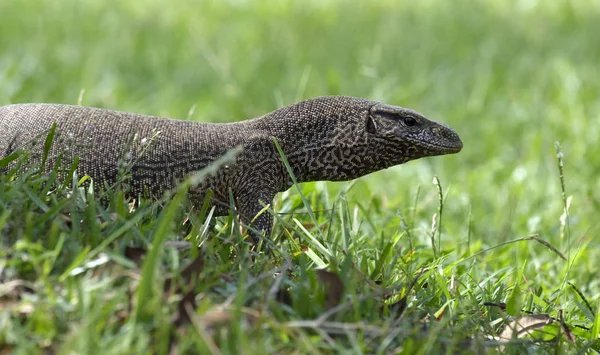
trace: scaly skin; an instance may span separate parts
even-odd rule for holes
[[[427,119],[415,111],[364,99],[340,96],[330,96],[311,99],[278,109],[262,117],[240,122],[223,124],[190,122],[94,108],[56,104],[19,104],[0,107],[0,155],[6,156],[19,148],[31,149],[30,163],[41,162],[44,138],[53,123],[57,123],[57,134],[47,163],[53,165],[62,152],[64,166],[70,166],[75,156],[79,156],[78,174],[91,176],[96,186],[112,186],[117,180],[121,166],[130,166],[129,196],[145,195],[158,198],[186,177],[202,169],[234,147],[244,147],[233,162],[223,167],[189,192],[192,203],[202,204],[206,191],[212,189],[216,208],[216,215],[227,214],[229,190],[234,194],[236,209],[247,225],[262,208],[260,202],[271,203],[276,194],[290,188],[291,181],[272,140],[275,136],[286,155],[298,181],[303,182],[324,180],[339,181],[354,179],[369,173],[424,157],[456,153],[462,149],[461,139],[450,127]],[[270,236],[273,217],[263,212],[252,224],[253,228]]]

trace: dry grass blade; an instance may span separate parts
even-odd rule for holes
[[[236,313],[232,307],[220,305],[209,311],[201,315],[197,315],[193,307],[189,302],[182,306],[186,309],[182,310],[189,316],[189,320],[196,330],[201,329],[204,334],[208,336],[214,335],[214,331],[219,328],[224,327],[225,329],[230,328],[232,322],[241,322],[243,328],[246,329],[255,325],[256,321],[262,316],[258,311],[248,308],[242,307],[240,317],[237,318]]]
[[[177,327],[178,327],[191,322],[191,316],[195,313],[196,305],[195,299],[196,295],[196,291],[192,288],[191,290],[184,294],[182,298],[178,304],[177,311],[171,320],[171,323]]]
[[[503,331],[500,335],[500,341],[509,341],[513,339],[517,339],[525,337],[532,334],[536,330],[540,329],[549,324],[552,323],[552,319],[549,315],[539,314],[537,315],[531,315],[525,316],[518,318],[506,325]]]
[[[168,241],[163,245],[167,248],[173,248],[177,250],[184,250],[191,249],[193,244],[188,241]]]
[[[25,280],[18,279],[14,280],[8,281],[0,283],[0,297],[14,297],[15,295],[19,295],[24,292],[34,292],[35,288],[35,284]]]
[[[559,320],[562,332],[567,340],[568,341],[572,344],[576,344],[576,340],[574,335],[567,324],[564,321],[563,312],[562,308],[559,312]]]
[[[18,309],[19,314],[23,315],[27,315],[32,313],[34,309],[33,305],[29,302],[25,303],[21,302],[23,293],[35,293],[34,285],[27,281],[23,280],[12,280],[0,284],[0,312],[8,312],[13,309]]]

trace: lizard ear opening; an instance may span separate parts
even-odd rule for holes
[[[377,132],[377,127],[376,123],[371,115],[370,114],[367,118],[366,127],[366,131],[371,134],[376,134]]]

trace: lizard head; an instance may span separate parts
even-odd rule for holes
[[[457,133],[448,126],[428,119],[422,115],[410,109],[375,102],[365,114],[365,126],[364,130],[368,140],[377,151],[387,156],[391,165],[401,164],[407,161],[423,157],[457,153],[462,150],[463,144]]]
[[[282,138],[284,149],[296,174],[300,181],[335,180],[348,180],[423,157],[457,153],[462,149],[462,143],[456,132],[446,125],[432,121],[412,110],[365,99],[343,96],[327,96],[307,100],[278,110],[271,114],[270,131],[273,136]]]

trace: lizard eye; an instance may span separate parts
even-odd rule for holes
[[[413,126],[417,125],[417,121],[414,117],[410,116],[405,116],[403,120],[405,124],[405,125],[409,126]]]

